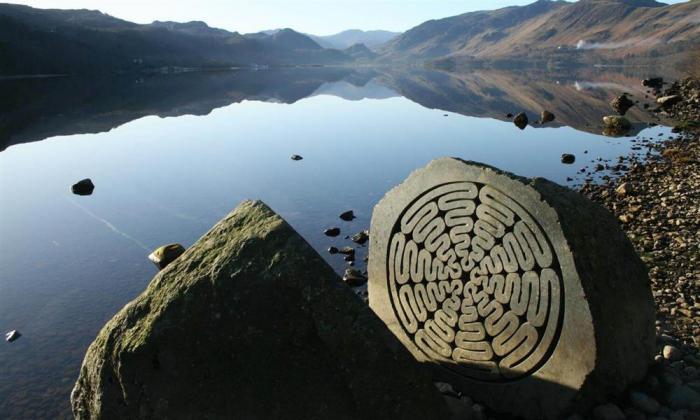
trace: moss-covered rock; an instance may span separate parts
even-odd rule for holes
[[[446,407],[427,376],[386,329],[379,319],[357,299],[319,255],[283,220],[261,202],[246,202],[226,217],[180,257],[155,276],[144,293],[126,306],[105,326],[87,352],[71,401],[76,418],[221,418],[268,419],[447,418]]]

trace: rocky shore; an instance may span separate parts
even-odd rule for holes
[[[657,350],[656,363],[643,383],[628,393],[627,397],[616,404],[627,418],[699,419],[698,412],[680,407],[685,404],[699,404],[700,394],[700,141],[700,80],[688,79],[672,84],[657,96],[664,97],[679,96],[672,106],[660,107],[652,111],[672,118],[679,123],[674,129],[678,137],[649,145],[650,150],[645,161],[632,161],[626,174],[602,184],[586,184],[580,190],[585,196],[603,205],[615,215],[649,270],[657,312]],[[605,415],[601,410],[594,418],[619,418],[616,414]]]

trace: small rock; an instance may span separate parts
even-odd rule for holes
[[[367,282],[367,279],[359,270],[351,268],[346,269],[343,277],[343,281],[350,287],[356,287],[361,286]]]
[[[597,406],[593,411],[593,415],[596,420],[624,420],[625,418],[623,413],[617,405],[610,403],[603,405]]]
[[[540,120],[542,124],[548,123],[554,121],[556,116],[552,113],[546,110],[545,110],[543,111],[542,111]]]
[[[613,99],[610,104],[613,109],[620,115],[625,115],[626,113],[634,104],[626,95],[627,94],[623,94],[615,99]]]
[[[351,210],[344,212],[339,215],[340,219],[344,220],[345,221],[351,221],[355,219],[356,218],[353,211]]]
[[[73,194],[84,196],[91,195],[93,192],[95,187],[91,179],[87,178],[80,181],[73,185],[72,184],[71,190]]]
[[[355,259],[355,255],[353,254],[348,254],[350,255],[345,255],[344,260],[349,263],[354,263]]]
[[[667,95],[669,96],[664,96],[657,99],[657,104],[665,108],[670,107],[681,101],[681,97],[678,95]]]
[[[355,253],[355,249],[352,247],[343,247],[338,250],[338,251],[340,254],[347,255],[354,255]]]
[[[158,268],[162,270],[166,267],[181,255],[185,252],[185,248],[179,244],[175,243],[159,247],[148,256],[148,259],[154,263]]]
[[[352,241],[360,245],[364,244],[368,241],[369,237],[369,233],[366,229],[365,231],[360,232],[352,236]]]
[[[657,413],[660,408],[660,404],[656,400],[649,396],[643,393],[639,392],[630,392],[630,401],[634,407],[646,413],[653,414]]]
[[[681,360],[683,358],[683,354],[681,350],[676,347],[672,345],[665,345],[663,349],[663,355],[665,359],[670,361],[673,362]]]
[[[506,113],[506,118],[512,119],[514,116],[512,113],[508,113],[507,115]]]
[[[22,336],[21,335],[18,330],[13,330],[5,334],[5,338],[7,342],[13,342],[20,338]]]
[[[561,155],[561,163],[566,164],[571,164],[575,163],[576,157],[575,159],[575,155],[571,154],[566,154],[566,153]]]
[[[632,187],[630,183],[629,182],[625,182],[618,186],[615,191],[618,195],[623,197],[628,195],[631,194]]]
[[[333,246],[332,246],[328,248],[328,250],[329,254],[334,255],[339,253],[339,249]]]
[[[655,78],[650,78],[642,80],[642,85],[646,87],[650,87],[652,88],[659,89],[662,87],[663,83],[663,78],[659,77],[653,77]]]
[[[339,228],[335,227],[327,229],[324,231],[324,235],[331,237],[337,237],[340,233],[341,232]]]
[[[621,116],[613,115],[611,116],[606,116],[603,118],[603,122],[606,128],[617,130],[628,130],[631,128],[631,124],[627,118]]]
[[[515,116],[513,120],[513,122],[519,129],[524,130],[527,126],[529,122],[527,115],[523,112],[522,112]]]
[[[298,161],[302,160],[303,158],[302,156],[295,154],[294,153],[291,157],[291,160]]]

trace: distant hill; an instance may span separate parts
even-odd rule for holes
[[[402,59],[456,57],[491,58],[529,56],[548,53],[591,51],[603,56],[620,56],[624,54],[663,54],[672,50],[679,51],[700,41],[700,1],[668,5],[651,0],[581,0],[575,3],[560,1],[540,0],[528,5],[509,7],[497,10],[474,12],[448,18],[428,21],[395,38],[382,47],[380,51],[385,58]]]
[[[371,60],[375,59],[378,55],[367,47],[366,45],[359,43],[351,46],[343,50],[345,54],[356,60]]]
[[[0,75],[35,74],[84,74],[156,69],[163,67],[226,67],[252,65],[324,64],[349,62],[350,58],[338,50],[325,50],[307,36],[287,29],[271,34],[243,35],[221,29],[211,28],[202,22],[159,22],[143,25],[125,21],[96,11],[82,10],[47,10],[12,4],[0,4]]]
[[[400,33],[380,30],[369,31],[355,30],[347,30],[337,34],[326,36],[308,35],[315,41],[324,48],[330,48],[343,50],[357,44],[363,44],[370,49],[377,47],[400,35]]]

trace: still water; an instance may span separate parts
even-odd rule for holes
[[[0,152],[0,332],[17,329],[24,335],[15,343],[0,342],[0,418],[70,418],[69,396],[86,348],[109,317],[143,290],[157,270],[145,257],[154,248],[173,241],[189,246],[244,199],[262,199],[283,217],[341,273],[346,266],[341,257],[326,254],[327,247],[351,244],[344,238],[368,227],[373,206],[388,190],[434,158],[450,156],[482,162],[525,176],[540,176],[568,186],[582,183],[586,175],[578,172],[596,158],[611,159],[645,151],[637,140],[666,138],[669,133],[662,120],[635,107],[628,116],[636,124],[631,137],[611,138],[600,135],[602,116],[611,113],[608,101],[625,90],[644,103],[639,77],[655,75],[647,70],[627,75],[592,69],[582,73],[529,74],[517,72],[479,70],[459,75],[419,70],[401,73],[379,69],[290,69],[78,80],[71,78],[0,81],[0,147],[7,148]],[[505,115],[527,110],[532,123],[543,109],[556,113],[556,122],[542,126],[534,123],[521,132]],[[89,176],[97,186],[92,196],[81,197],[70,194],[70,185]],[[344,234],[334,239],[323,236],[323,229],[338,225]],[[561,153],[574,153],[578,161],[573,165],[560,164]],[[337,215],[351,208],[359,218],[343,223]],[[303,155],[303,161],[291,161],[291,154]],[[359,269],[367,251],[358,252]]]

